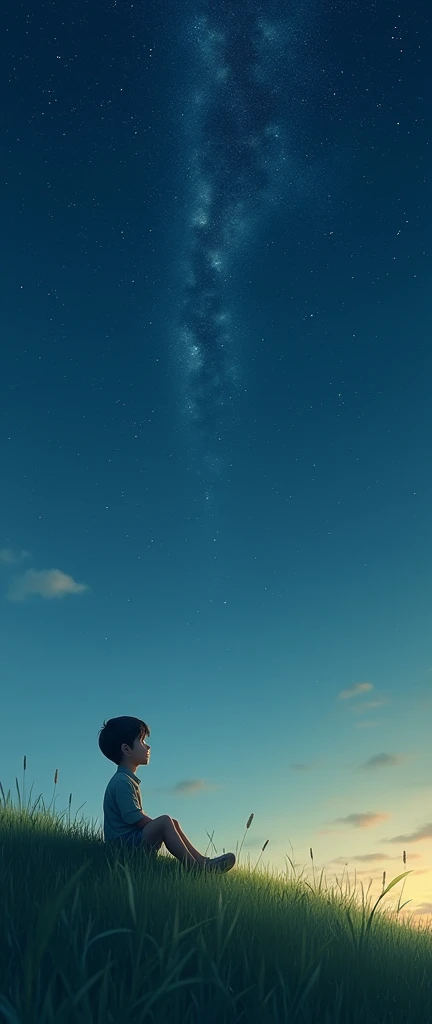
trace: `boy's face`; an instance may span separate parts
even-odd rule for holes
[[[132,747],[128,747],[126,752],[124,754],[124,761],[133,766],[144,765],[148,764],[150,759],[150,747],[144,737],[137,737]]]

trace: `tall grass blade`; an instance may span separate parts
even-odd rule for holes
[[[24,962],[24,1000],[27,1013],[31,1005],[33,988],[37,971],[56,923],[61,908],[71,890],[87,868],[89,860],[79,868],[53,900],[47,902],[40,913],[33,936],[28,941]]]

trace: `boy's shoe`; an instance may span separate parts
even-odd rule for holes
[[[231,869],[234,865],[236,861],[236,856],[232,853],[225,853],[225,854],[212,858],[206,858],[206,862],[204,869],[208,871],[216,871],[225,872]]]

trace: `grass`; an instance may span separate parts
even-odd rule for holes
[[[236,1024],[430,1024],[432,1017],[432,933],[397,914],[378,909],[381,900],[409,871],[390,881],[371,910],[362,888],[362,905],[348,886],[331,889],[316,882],[312,848],[313,885],[297,875],[290,857],[291,876],[272,873],[259,866],[238,867],[222,876],[186,870],[171,856],[142,856],[139,851],[111,850],[102,842],[100,829],[82,819],[71,821],[71,795],[68,810],[59,815],[40,800],[25,803],[25,776],[21,792],[16,779],[18,799],[16,807],[0,785],[0,1021],[4,1024]],[[253,819],[250,815],[238,854]]]

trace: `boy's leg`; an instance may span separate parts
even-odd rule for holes
[[[170,853],[187,866],[190,867],[197,864],[203,865],[205,862],[205,857],[196,851],[196,856],[192,854],[186,846],[176,829],[172,819],[167,815],[162,815],[154,819],[142,829],[143,840],[151,845],[154,842],[162,839]]]
[[[178,833],[184,844],[189,851],[199,862],[203,862],[206,858],[192,845],[190,841],[184,833],[179,823],[176,819],[172,819],[175,827]]]

